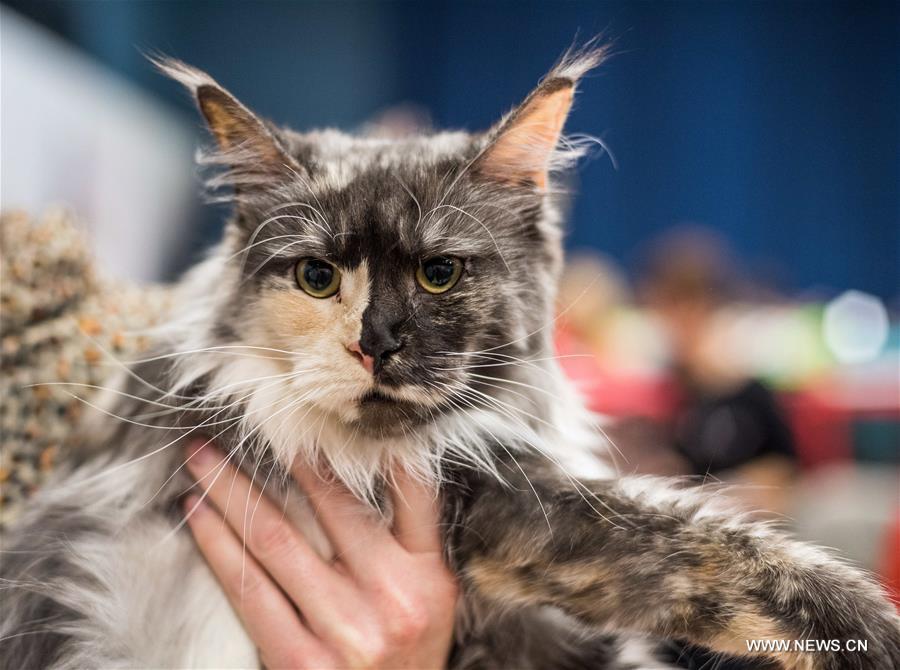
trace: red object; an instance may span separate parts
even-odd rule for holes
[[[640,417],[663,421],[671,418],[677,404],[677,395],[674,385],[666,379],[658,376],[632,374],[605,368],[591,351],[578,339],[563,328],[558,328],[556,338],[556,346],[560,364],[569,379],[573,382],[592,411],[615,417]]]
[[[779,395],[779,399],[786,411],[788,420],[795,438],[798,459],[803,467],[807,468],[837,461],[848,461],[852,459],[851,414],[843,409],[835,406],[813,393],[797,392]]]

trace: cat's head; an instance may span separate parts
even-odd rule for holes
[[[551,353],[552,313],[562,254],[555,173],[571,164],[581,152],[561,134],[579,78],[603,59],[603,48],[568,53],[522,103],[487,132],[422,134],[391,140],[353,136],[334,131],[299,133],[263,121],[205,73],[171,60],[159,65],[193,92],[218,146],[205,160],[218,168],[211,187],[227,189],[235,208],[224,242],[205,271],[203,286],[210,305],[203,347],[245,347],[257,356],[210,356],[205,373],[217,376],[216,384],[233,384],[238,396],[252,380],[290,389],[296,405],[287,412],[341,424],[353,434],[386,439],[460,413],[515,413],[525,398],[533,404],[520,419],[526,424],[538,415],[547,382],[528,368],[544,371]]]

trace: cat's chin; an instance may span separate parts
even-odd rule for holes
[[[425,421],[428,414],[424,407],[408,401],[395,398],[377,390],[372,390],[358,400],[357,413],[352,426],[361,433],[379,438],[400,435],[408,432]]]

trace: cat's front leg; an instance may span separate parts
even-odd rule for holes
[[[867,577],[821,551],[790,539],[762,524],[747,523],[702,488],[687,489],[658,478],[630,478],[574,484],[568,477],[527,457],[506,471],[508,487],[484,478],[461,481],[459,504],[452,513],[451,557],[469,594],[489,607],[511,609],[539,605],[554,605],[590,628],[637,632],[661,637],[684,639],[719,651],[742,655],[775,656],[787,669],[888,670],[900,667],[900,617],[878,587]]]

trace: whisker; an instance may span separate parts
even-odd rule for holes
[[[517,459],[513,455],[507,447],[503,443],[503,441],[498,438],[488,429],[482,425],[482,429],[486,431],[494,441],[509,457],[523,476],[524,477],[536,499],[547,524],[549,532],[553,537],[553,529],[546,509],[535,487]],[[462,412],[471,419],[472,418],[468,411],[462,407],[458,407]]]
[[[187,350],[171,352],[141,359],[136,359],[128,361],[129,365],[140,364],[172,358],[210,352],[215,353],[231,353],[231,350],[258,350],[267,352],[288,354],[288,356],[273,357],[259,356],[252,354],[243,354],[239,351],[233,352],[237,355],[242,355],[253,358],[269,358],[273,360],[292,360],[296,357],[301,357],[310,355],[302,352],[296,352],[268,347],[240,344],[233,345],[222,345],[198,348]]]
[[[563,465],[547,450],[538,445],[539,440],[527,438],[515,429],[513,429],[517,436],[556,466],[573,485],[580,496],[601,518],[618,528],[620,527],[594,507],[584,494],[585,491],[597,502],[611,512],[615,518],[624,518],[624,516],[612,509],[577,478],[573,477]],[[523,410],[510,405],[505,408],[498,404],[494,409],[500,412],[522,427],[533,433],[532,429],[528,428],[511,410],[516,410],[531,417]],[[479,398],[481,402],[490,401],[496,405],[497,400],[482,393],[483,398]],[[456,388],[455,392],[464,392],[472,390],[465,388]],[[479,400],[478,395],[475,400]]]

